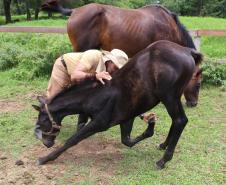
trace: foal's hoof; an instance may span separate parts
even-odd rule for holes
[[[156,161],[156,165],[157,169],[161,170],[161,169],[165,168],[165,162],[163,160],[159,160],[157,163]]]
[[[160,150],[166,150],[167,146],[163,145],[165,144],[163,143],[159,145],[158,148]]]
[[[37,161],[37,165],[44,165],[47,161],[46,162],[45,158],[39,158]]]

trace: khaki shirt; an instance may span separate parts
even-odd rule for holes
[[[80,52],[68,53],[63,55],[63,58],[65,62],[67,67],[68,73],[70,75],[72,74],[75,68],[78,61],[84,65],[86,68],[88,73],[89,72],[99,72],[106,71],[106,69],[105,65],[103,61],[103,56],[100,50],[88,50],[84,52]]]

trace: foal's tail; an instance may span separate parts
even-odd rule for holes
[[[41,8],[43,11],[52,12],[58,12],[66,16],[70,16],[71,15],[73,10],[71,9],[63,8],[61,4],[60,6],[59,0],[45,0],[43,4],[42,3]]]
[[[196,49],[195,45],[192,39],[192,38],[189,33],[185,26],[181,23],[177,15],[178,14],[176,14],[172,12],[171,13],[171,14],[177,25],[180,31],[183,38],[182,37],[183,41],[184,39],[185,45],[183,46],[191,48]]]
[[[202,62],[203,58],[203,55],[199,52],[194,49],[191,49],[191,54],[195,61],[195,64],[198,65]]]

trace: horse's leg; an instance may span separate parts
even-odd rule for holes
[[[63,146],[56,150],[52,152],[48,155],[44,157],[40,158],[39,157],[38,164],[41,165],[42,165],[48,162],[48,161],[52,161],[56,159],[59,156],[65,151],[69,148],[77,144],[82,140],[98,132],[104,131],[108,129],[110,127],[109,124],[104,123],[99,120],[95,120],[90,122],[78,132],[77,132],[71,137],[67,140]]]
[[[88,117],[89,118],[86,114],[79,114],[77,126],[77,132],[83,128],[88,121]]]
[[[163,157],[156,163],[157,165],[160,169],[164,168],[166,162],[170,161],[172,159],[174,152],[176,146],[181,134],[182,134],[183,130],[185,127],[188,121],[181,103],[180,99],[176,100],[168,101],[163,102],[166,107],[169,114],[172,119],[171,134],[169,134],[168,142],[168,146],[165,152]]]
[[[127,122],[128,123],[120,124],[121,132],[121,137],[122,143],[129,147],[131,147],[138,143],[139,142],[149,137],[153,136],[154,133],[155,119],[152,119],[148,121],[148,126],[146,130],[140,135],[134,139],[131,139],[130,136],[132,129],[134,119]]]

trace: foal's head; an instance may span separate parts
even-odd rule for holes
[[[197,66],[193,74],[192,78],[189,82],[184,91],[184,95],[186,100],[186,103],[188,107],[195,107],[197,104],[199,95],[200,85],[201,87],[202,70],[199,68]]]
[[[56,123],[56,120],[54,120],[50,111],[49,110],[46,100],[42,97],[38,97],[39,103],[40,101],[40,106],[34,105],[32,105],[39,113],[37,122],[36,123],[35,130],[34,130],[36,138],[42,141],[45,146],[49,148],[53,146],[56,137],[59,133],[61,124],[60,123]]]

